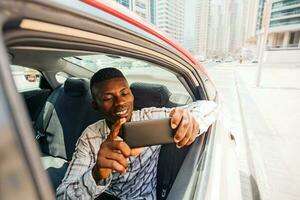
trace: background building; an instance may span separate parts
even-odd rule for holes
[[[151,23],[155,25],[156,23],[156,0],[150,0],[150,9]]]
[[[243,2],[244,4],[246,0],[242,1],[238,0],[232,0],[229,4],[229,12],[230,22],[229,26],[230,26],[229,46],[229,52],[227,53],[231,56],[238,57],[242,48],[244,44],[244,39],[245,21],[246,17],[243,17],[243,14],[245,14]]]
[[[200,58],[225,58],[229,56],[239,57],[244,46],[246,39],[245,34],[247,26],[246,26],[248,18],[248,9],[247,5],[250,0],[242,0],[244,1],[236,0],[187,0],[187,6],[185,17],[186,17],[185,28],[185,45],[192,53]],[[192,23],[192,27],[189,27],[188,23]]]
[[[150,22],[155,19],[151,16],[151,13],[155,14],[151,11],[153,11],[153,8],[151,8],[151,5],[154,6],[153,2],[155,1],[153,0],[116,0],[115,1],[126,7],[130,10],[134,12],[141,17]]]
[[[151,23],[156,25],[158,28],[171,36],[180,43],[183,44],[184,38],[184,22],[185,0],[175,0],[171,1],[167,0],[113,0],[119,3],[126,7]]]
[[[129,8],[131,3],[128,2],[132,0],[114,0],[117,2],[128,8]]]
[[[281,1],[277,1],[273,2],[271,12],[270,26],[269,30],[268,45],[269,48],[299,48],[300,40],[300,0],[283,0]]]
[[[271,5],[270,10],[266,10],[270,13],[270,17],[268,33],[267,46],[265,47],[264,60],[264,64],[272,64],[272,66],[290,66],[297,65],[300,61],[300,0],[270,0]],[[263,13],[263,9],[265,5],[265,0],[259,0],[258,12],[256,30],[256,38],[260,39],[261,32]]]
[[[184,20],[185,4],[185,0],[171,0],[173,1],[165,0],[156,0],[156,26],[161,30],[170,35],[176,40],[180,43],[183,44],[184,36]]]
[[[195,29],[193,34],[195,35],[194,44],[193,49],[194,47],[194,54],[202,56],[205,58],[208,56],[208,42],[209,28],[209,24],[210,4],[210,0],[203,0],[201,1],[197,1],[195,7],[196,8],[195,25],[194,24]]]
[[[229,8],[230,4],[230,0],[211,0],[210,5],[209,23],[208,34],[208,56],[211,57],[215,57],[224,58],[228,56],[229,47],[230,35],[230,13]]]

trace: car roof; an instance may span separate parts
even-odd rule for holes
[[[109,0],[103,0],[99,1],[95,0],[85,0],[77,1],[67,0],[63,1],[57,0],[51,0],[51,1],[91,16],[97,17],[98,19],[103,20],[109,21],[110,23],[134,32],[139,34],[168,48],[175,50],[195,67],[203,73],[207,75],[207,73],[203,66],[187,51],[169,35],[161,31],[156,27],[153,24],[149,23],[134,13],[130,11],[125,7],[113,1]]]

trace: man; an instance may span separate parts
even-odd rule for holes
[[[121,199],[156,199],[156,170],[159,152],[161,146],[157,145],[148,147],[131,149],[118,135],[122,124],[128,121],[136,121],[171,117],[171,128],[177,128],[174,140],[178,148],[189,145],[194,141],[197,136],[206,131],[211,124],[215,121],[216,109],[216,104],[208,101],[198,101],[182,108],[146,108],[137,111],[133,111],[133,106],[134,98],[124,76],[119,70],[112,68],[106,68],[100,70],[93,75],[90,84],[94,107],[103,113],[105,118],[87,127],[77,142],[75,151],[71,162],[62,183],[57,190],[57,199],[94,199],[104,192]]]

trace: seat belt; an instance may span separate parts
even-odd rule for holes
[[[158,164],[157,179],[157,199],[160,200],[166,200],[175,180],[178,173],[185,158],[185,157],[189,150],[189,147],[185,147],[180,149],[178,149],[174,143],[170,144],[166,144],[161,146]]]
[[[35,139],[39,141],[41,138],[46,136],[46,130],[49,124],[52,114],[53,114],[54,106],[52,103],[49,103],[49,106],[47,110],[46,111],[45,116],[44,113],[40,113],[40,114],[34,128],[36,132],[36,134]],[[60,92],[56,91],[55,92],[52,96],[51,100],[53,101],[51,102],[56,102],[57,99],[59,95],[59,93]],[[45,105],[43,110],[45,111],[46,106],[48,101],[46,101]]]

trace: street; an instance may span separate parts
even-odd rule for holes
[[[239,158],[242,183],[247,181],[243,175],[253,176],[256,181],[251,183],[254,188],[257,183],[259,190],[258,194],[252,187],[252,192],[247,192],[248,188],[243,188],[243,196],[249,197],[255,195],[256,198],[269,199],[300,199],[300,159],[298,155],[300,151],[300,137],[299,133],[300,127],[300,104],[298,103],[300,98],[300,68],[296,66],[290,67],[273,67],[263,68],[261,86],[256,88],[257,64],[240,64],[232,62],[218,64],[214,63],[204,64],[214,82],[221,93],[231,116],[232,126],[236,138],[237,148],[237,153]]]

